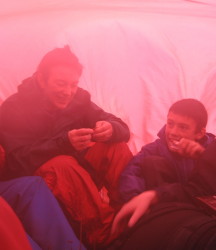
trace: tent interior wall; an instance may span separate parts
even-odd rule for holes
[[[209,121],[207,129],[209,132],[216,133],[216,47],[216,4],[215,0],[199,0],[195,1],[177,0],[102,0],[98,1],[82,0],[11,0],[1,1],[0,16],[0,95],[1,102],[14,92],[23,79],[33,74],[41,58],[48,50],[68,44],[79,58],[84,67],[83,75],[80,81],[80,86],[88,90],[92,96],[92,100],[105,110],[121,117],[129,126],[131,131],[130,147],[134,154],[139,151],[142,145],[150,142],[156,138],[158,132],[165,122],[168,108],[174,102],[183,98],[197,98],[204,103],[209,113]]]

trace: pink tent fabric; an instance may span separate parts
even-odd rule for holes
[[[95,102],[106,110],[119,116],[129,125],[131,132],[130,148],[135,153],[140,150],[141,146],[155,139],[158,131],[164,124],[168,107],[178,99],[191,97],[200,99],[206,106],[209,112],[208,132],[216,133],[216,45],[216,4],[214,0],[199,0],[195,1],[177,0],[94,0],[43,0],[38,1],[30,0],[11,0],[0,4],[0,101],[16,91],[16,87],[22,80],[33,73],[42,56],[50,49],[68,44],[78,56],[84,67],[83,77],[80,81],[80,86],[90,91]]]

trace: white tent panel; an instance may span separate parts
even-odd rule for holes
[[[127,122],[131,130],[131,139],[129,145],[135,154],[142,145],[155,139],[158,131],[164,124],[169,106],[178,99],[190,97],[199,99],[207,106],[209,113],[208,131],[216,133],[216,45],[216,4],[212,0],[200,1],[129,1],[66,1],[49,0],[43,1],[11,0],[1,4],[0,15],[0,97],[2,101],[8,96],[16,91],[16,87],[25,78],[33,74],[41,58],[48,50],[68,44],[78,56],[84,67],[83,75],[79,85],[90,91],[93,100],[107,111],[111,112],[119,116]]]

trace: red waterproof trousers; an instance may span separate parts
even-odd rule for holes
[[[68,215],[68,220],[80,223],[82,229],[90,245],[103,245],[111,241],[110,232],[111,226],[115,213],[116,209],[111,206],[105,197],[101,197],[104,193],[99,190],[92,179],[90,175],[78,162],[74,157],[63,155],[51,159],[43,165],[36,171],[36,175],[42,176],[56,197],[60,202]],[[110,144],[100,143],[96,143],[85,153],[85,158],[92,166],[104,185],[101,191],[108,190],[109,199],[115,202],[118,198],[117,185],[119,176],[122,171],[132,156],[132,154],[126,143],[116,143]]]

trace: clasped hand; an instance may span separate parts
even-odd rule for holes
[[[80,151],[90,147],[93,141],[98,142],[104,142],[109,140],[112,135],[113,131],[112,124],[106,121],[97,121],[94,129],[88,128],[74,129],[69,131],[68,134],[69,139],[71,144],[75,149],[75,150]]]
[[[193,140],[188,139],[184,138],[182,138],[179,142],[177,152],[181,155],[187,157],[195,158],[196,157],[203,153],[205,150],[205,148],[199,143]]]

